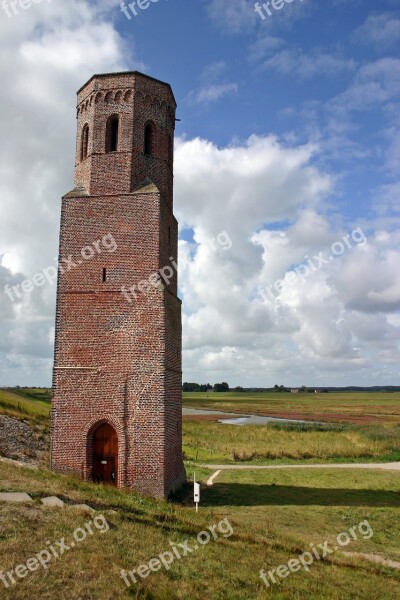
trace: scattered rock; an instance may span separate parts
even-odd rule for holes
[[[24,493],[21,493],[15,492],[13,493],[0,493],[0,501],[7,502],[33,502],[33,500],[28,494]]]
[[[42,428],[36,425],[31,425],[28,421],[4,415],[0,415],[0,454],[6,457],[20,460],[25,463],[38,463],[45,453],[48,438],[48,434],[44,432]]]
[[[65,503],[59,498],[55,496],[49,496],[51,497],[46,497],[41,499],[42,504],[49,507],[61,507],[65,506]]]
[[[75,505],[69,505],[69,508],[72,509],[84,511],[92,513],[93,513],[97,512],[92,508],[89,506],[85,504],[77,504]]]

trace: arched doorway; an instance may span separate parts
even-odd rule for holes
[[[117,485],[118,463],[118,438],[116,432],[110,424],[106,423],[102,423],[95,431],[93,435],[93,481],[97,483],[104,483]]]

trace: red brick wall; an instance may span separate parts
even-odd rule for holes
[[[92,78],[78,93],[77,119],[78,123],[76,154],[75,186],[83,185],[90,194],[95,195],[124,192],[129,192],[142,186],[146,179],[150,179],[159,189],[162,197],[172,210],[173,174],[173,164],[171,148],[174,134],[176,104],[170,87],[146,76],[136,73],[126,73]],[[118,152],[110,154],[105,154],[106,125],[109,118],[115,114],[120,115],[120,131]],[[154,154],[150,157],[144,155],[144,131],[146,122],[154,123],[155,137]],[[85,124],[89,124],[90,132],[88,156],[85,161],[80,161],[82,131]]]
[[[172,192],[173,172],[172,157],[168,144],[173,138],[176,105],[169,86],[140,74],[126,73],[92,78],[78,93],[78,124],[75,181],[75,189],[64,197],[62,203],[60,241],[60,262],[71,256],[76,266],[59,274],[57,299],[55,355],[53,384],[51,465],[56,471],[76,473],[89,480],[92,476],[92,434],[100,423],[109,422],[118,435],[118,485],[159,497],[166,495],[186,479],[182,459],[181,372],[181,305],[177,295],[177,276],[175,267],[170,285],[146,286],[145,294],[137,290],[126,298],[121,292],[122,285],[128,289],[177,259],[177,223],[172,212],[173,203]],[[106,120],[113,114],[120,115],[118,152],[105,153]],[[144,127],[149,120],[155,125],[155,149],[152,157],[144,156]],[[81,134],[86,122],[89,126],[88,157],[81,161]],[[92,246],[95,241],[99,242],[91,259],[85,259],[81,253],[82,248]],[[116,246],[112,252],[100,241],[109,233]],[[158,187],[144,187],[152,182]],[[106,268],[106,281],[102,280]]]

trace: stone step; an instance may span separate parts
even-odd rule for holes
[[[55,496],[48,497],[41,498],[42,505],[48,507],[66,507],[70,509],[91,513],[92,514],[96,512],[96,510],[86,504],[75,504],[69,505],[59,498]],[[33,499],[26,493],[14,492],[12,493],[8,492],[6,493],[0,493],[0,501],[7,502],[33,502]]]

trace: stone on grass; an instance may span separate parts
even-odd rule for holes
[[[46,497],[41,499],[42,504],[49,507],[60,507],[65,506],[65,503],[59,498],[55,496],[49,496],[51,497]]]
[[[95,513],[96,511],[91,507],[85,504],[78,504],[74,505],[69,505],[69,508],[76,510],[86,511],[91,513]]]
[[[33,502],[33,499],[26,493],[19,493],[13,492],[15,493],[0,493],[0,501],[7,502]]]

